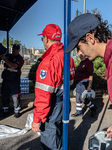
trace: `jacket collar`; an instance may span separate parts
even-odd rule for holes
[[[107,67],[109,60],[112,55],[112,39],[110,39],[106,46],[106,48],[104,56],[104,62]]]
[[[64,47],[62,42],[58,42],[60,43],[55,43],[50,46],[49,49],[45,50],[47,51],[45,52],[44,53],[40,58],[40,59],[44,59],[46,56],[51,55],[51,56],[55,54],[59,51],[63,49]]]

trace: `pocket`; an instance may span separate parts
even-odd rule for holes
[[[41,143],[44,149],[55,150],[57,149],[57,143],[56,138],[56,134],[52,134],[51,132],[47,133],[48,132],[41,132]]]
[[[62,124],[61,123],[63,122],[51,123],[46,122],[45,131],[43,132],[41,132],[41,143],[45,149],[58,150],[62,149],[61,148],[62,143],[61,138],[61,131],[59,130],[63,130],[61,128]]]

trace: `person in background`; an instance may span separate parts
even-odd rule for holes
[[[91,109],[91,117],[94,117],[96,113],[97,106],[92,103],[88,98],[83,99],[82,97],[82,93],[87,89],[89,93],[91,91],[93,79],[93,72],[94,70],[92,61],[89,60],[81,51],[77,49],[77,53],[81,60],[81,61],[76,70],[76,81],[77,79],[76,84],[76,113],[71,115],[73,117],[82,116],[82,102],[88,107]]]
[[[68,33],[70,41],[70,43],[65,51],[65,53],[67,53],[71,51],[76,47],[84,53],[90,60],[94,60],[95,58],[100,57],[104,58],[104,62],[106,66],[107,85],[108,90],[109,94],[109,98],[112,103],[112,35],[110,29],[109,31],[109,26],[107,21],[104,21],[102,20],[100,15],[97,15],[89,13],[85,13],[77,17],[69,24],[68,29]],[[112,136],[112,124],[107,130],[107,137]]]
[[[9,114],[9,110],[10,96],[11,96],[13,100],[14,110],[15,115],[13,116],[16,118],[20,117],[20,108],[21,110],[20,103],[19,95],[20,93],[20,83],[21,67],[23,66],[24,62],[23,57],[19,54],[20,50],[20,46],[18,44],[14,44],[12,48],[12,54],[0,55],[1,59],[5,62],[4,65],[4,69],[2,73],[2,80],[3,78],[1,89],[2,100],[3,108],[3,113],[2,117],[7,117]]]
[[[62,34],[61,30],[59,26],[55,24],[49,24],[43,29],[42,34],[38,34],[43,36],[42,39],[46,52],[40,57],[38,61],[41,61],[36,72],[35,97],[36,96],[34,103],[35,108],[33,113],[34,117],[33,116],[32,130],[35,132],[41,132],[41,144],[44,150],[61,150],[62,148],[62,125],[63,105],[63,77],[64,57],[64,47],[62,42],[61,41],[60,43]],[[75,73],[75,65],[73,60],[71,57],[70,62],[70,85],[73,84]]]

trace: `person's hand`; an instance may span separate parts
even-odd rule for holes
[[[91,87],[87,87],[87,91],[90,92],[91,92]]]
[[[112,124],[107,130],[107,137],[105,138],[112,137]]]
[[[6,59],[7,58],[3,55],[0,55],[0,58],[5,61]]]
[[[41,132],[40,127],[40,123],[38,123],[32,122],[32,130],[35,132]]]

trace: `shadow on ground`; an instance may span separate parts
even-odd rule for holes
[[[69,138],[68,144],[69,150],[86,150],[84,149],[83,149],[84,143],[86,139],[88,132],[91,127],[92,124],[96,121],[97,121],[99,114],[102,110],[104,106],[103,99],[104,98],[99,97],[101,98],[96,98],[93,103],[97,105],[98,106],[97,113],[97,114],[94,118],[90,117],[90,110],[87,111],[86,110],[85,107],[82,109],[86,111],[84,114],[82,118],[82,121],[78,126],[77,128],[75,125],[76,120],[75,119],[71,119],[69,123],[69,136],[68,140]],[[105,114],[105,110],[106,111],[109,100],[108,100],[104,111],[100,120],[99,124],[97,124],[97,125],[96,129],[97,128],[96,132],[99,131],[101,124]]]
[[[13,115],[14,115],[14,110],[15,109],[11,108],[8,116],[3,118],[2,116],[3,112],[3,110],[0,110],[0,121],[4,119]],[[30,107],[29,109],[25,109],[28,107],[25,107],[21,109],[20,117],[27,112],[34,109],[34,107]]]
[[[29,141],[26,138],[21,140],[25,140],[26,142],[22,145],[17,150],[43,150],[40,143],[40,137],[36,138],[30,141]],[[22,142],[20,141],[20,142]],[[30,137],[29,137],[30,138]],[[27,141],[28,141],[28,142]]]

